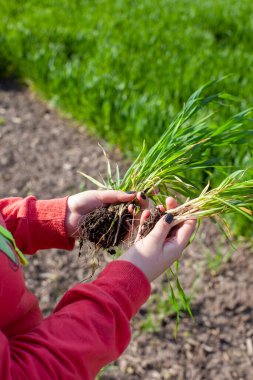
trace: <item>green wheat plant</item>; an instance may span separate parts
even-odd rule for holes
[[[252,108],[245,110],[233,116],[220,125],[216,125],[212,120],[214,113],[210,112],[204,116],[202,111],[208,104],[221,103],[231,98],[227,93],[219,92],[206,96],[202,94],[219,81],[213,81],[206,84],[196,91],[188,100],[181,111],[174,119],[155,144],[146,153],[145,144],[143,142],[143,149],[121,179],[119,169],[117,164],[115,178],[113,178],[110,162],[105,152],[107,163],[107,180],[98,181],[84,173],[80,173],[100,188],[109,189],[144,191],[150,197],[154,188],[159,188],[161,196],[180,194],[184,197],[193,197],[198,195],[202,184],[192,180],[193,174],[202,173],[214,169],[224,172],[226,164],[217,157],[213,157],[208,154],[214,148],[225,149],[229,146],[236,146],[240,144],[248,144],[249,149],[253,147]]]
[[[195,218],[201,220],[208,217],[213,218],[219,223],[226,226],[224,216],[229,213],[236,213],[240,214],[246,218],[251,222],[253,222],[253,179],[243,179],[248,172],[245,170],[238,170],[229,175],[221,182],[219,186],[209,190],[210,184],[206,186],[198,197],[187,201],[181,205],[168,211],[173,217],[174,225],[175,225],[189,219]]]

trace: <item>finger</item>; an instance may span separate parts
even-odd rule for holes
[[[130,204],[128,207],[128,212],[131,214],[133,214],[136,209],[136,205],[134,204]]]
[[[132,219],[127,219],[126,222],[126,224],[128,228],[128,230],[124,238],[125,241],[132,241],[132,239],[134,228]]]
[[[140,213],[140,208],[138,207],[134,204],[130,204],[128,207],[128,211],[132,216],[132,221],[135,226],[138,226],[140,221],[140,217],[141,211]]]
[[[176,231],[175,235],[178,245],[183,249],[185,248],[189,241],[196,227],[196,225],[197,221],[194,219],[190,219],[185,221],[184,221],[181,226],[178,226],[178,228]]]
[[[104,191],[99,191],[99,192],[98,196],[102,203],[106,205],[107,204],[115,203],[120,202],[125,202],[125,203],[133,201],[136,196],[136,192],[131,192],[127,193],[119,190],[106,190]]]
[[[136,196],[136,198],[138,202],[138,209],[137,208],[137,205],[133,204],[130,204],[128,208],[128,211],[132,214],[136,213],[135,214],[134,217],[136,226],[139,225],[140,217],[141,212],[146,209],[149,208],[149,198],[143,193],[145,192],[138,192]],[[137,210],[136,212],[136,208]]]
[[[163,205],[160,205],[156,206],[157,210],[158,208],[160,212],[164,213],[166,210],[164,206]]]
[[[172,197],[167,197],[166,200],[166,206],[168,210],[171,209],[176,208],[178,206],[178,202]]]
[[[141,215],[139,227],[136,239],[137,242],[141,237],[142,233],[142,228],[144,224],[150,216],[151,211],[147,209],[143,211]]]
[[[138,192],[137,194],[137,198],[140,208],[141,212],[142,211],[148,208],[149,204],[149,200],[147,196],[146,196],[144,192]]]
[[[171,214],[167,214],[164,216],[158,221],[153,229],[153,230],[147,235],[153,239],[163,242],[166,238],[172,227],[171,223],[173,219],[172,215]]]

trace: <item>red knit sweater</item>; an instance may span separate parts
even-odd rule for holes
[[[76,285],[65,294],[49,317],[43,319],[36,298],[25,286],[21,267],[14,264],[4,252],[0,251],[0,380],[25,380],[29,379],[56,380],[62,379],[66,380],[93,379],[102,367],[114,360],[124,351],[130,339],[130,330],[129,321],[148,297],[150,293],[150,286],[144,274],[136,267],[129,262],[117,260],[108,265],[93,283]],[[41,249],[54,248],[73,249],[74,240],[66,237],[65,221],[67,198],[43,201],[37,201],[35,197],[30,196],[24,199],[18,198],[11,198],[0,200],[0,223],[14,235],[17,245],[24,254],[32,254]]]

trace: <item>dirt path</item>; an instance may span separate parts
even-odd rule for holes
[[[115,380],[155,379],[174,380],[251,380],[253,376],[253,262],[252,247],[242,246],[221,264],[217,255],[217,273],[210,274],[208,254],[217,254],[221,248],[225,255],[231,250],[226,244],[220,248],[220,237],[208,224],[199,235],[199,239],[190,247],[180,270],[180,277],[186,289],[191,289],[194,320],[185,316],[180,324],[177,341],[173,337],[175,319],[168,317],[169,310],[165,303],[155,304],[151,299],[149,307],[158,311],[161,328],[154,321],[147,326],[152,332],[140,332],[140,327],[146,321],[150,319],[146,304],[133,321],[133,335],[132,342],[124,355],[115,363],[109,366],[100,378]],[[60,116],[51,108],[40,101],[28,90],[13,83],[0,81],[0,135],[1,151],[0,155],[1,181],[0,196],[24,196],[28,194],[34,194],[40,198],[60,197],[82,189],[82,180],[76,170],[83,170],[92,175],[103,174],[105,166],[101,151],[97,145],[97,139],[93,139],[68,120]],[[25,272],[28,286],[39,298],[41,307],[45,316],[51,311],[57,300],[68,287],[83,280],[86,276],[85,265],[77,260],[77,250],[70,253],[58,250],[51,250],[34,256]],[[154,293],[161,299],[161,287],[164,282],[160,281],[153,285]]]

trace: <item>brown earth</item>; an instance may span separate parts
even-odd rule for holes
[[[167,282],[162,278],[153,285],[153,296],[132,322],[132,341],[125,353],[100,375],[100,379],[123,380],[152,379],[189,380],[210,380],[253,379],[253,261],[252,246],[242,241],[235,250],[225,242],[211,224],[206,223],[199,233],[196,240],[188,249],[180,267],[180,278],[186,292],[191,295],[194,318],[183,315],[179,327],[178,337],[174,338],[175,317],[168,302]],[[1,178],[0,196],[23,196],[33,194],[42,199],[58,197],[92,187],[89,183],[84,181],[76,171],[80,170],[97,177],[105,171],[103,154],[97,144],[97,139],[92,137],[82,128],[59,114],[49,105],[36,98],[32,92],[14,82],[0,80],[0,131],[1,151],[0,156]],[[83,280],[90,273],[91,261],[86,254],[86,261],[78,259],[78,248],[71,252],[56,250],[44,251],[32,257],[25,273],[28,287],[38,296],[43,313],[48,316],[56,302],[69,287]],[[100,262],[99,272],[110,258],[106,256]],[[119,161],[120,155],[115,150],[111,155]]]

